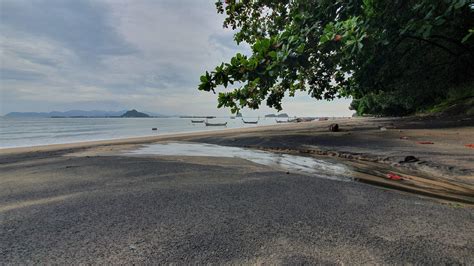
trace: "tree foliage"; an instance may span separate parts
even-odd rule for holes
[[[427,105],[432,104],[445,96],[447,85],[473,81],[474,67],[474,4],[467,0],[394,0],[390,1],[376,0],[227,0],[216,2],[217,11],[226,15],[224,26],[236,31],[234,36],[237,43],[246,42],[251,45],[252,55],[237,54],[228,62],[201,76],[199,90],[214,92],[221,87],[231,87],[233,91],[223,91],[218,93],[218,107],[230,107],[233,113],[243,107],[258,108],[265,99],[268,106],[281,110],[281,100],[287,94],[292,97],[297,91],[305,91],[316,99],[331,99],[350,96],[354,99],[352,107],[360,113],[405,114]]]

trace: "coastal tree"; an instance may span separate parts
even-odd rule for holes
[[[352,107],[360,113],[399,114],[409,113],[447,97],[447,86],[454,87],[458,84],[472,83],[474,70],[474,6],[470,0],[395,0],[391,1],[373,0],[228,0],[224,2],[219,0],[216,4],[217,12],[225,14],[224,27],[235,30],[234,38],[237,43],[246,42],[251,45],[252,55],[236,54],[229,62],[223,63],[201,76],[199,90],[216,92],[222,86],[233,90],[218,92],[218,107],[229,107],[233,113],[244,107],[256,109],[265,101],[268,106],[281,110],[281,102],[285,95],[293,96],[297,91],[306,91],[312,98],[329,100],[339,97],[353,97]]]

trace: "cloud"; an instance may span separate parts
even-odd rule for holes
[[[224,61],[228,61],[236,52],[249,54],[249,47],[245,45],[237,46],[233,40],[233,32],[222,28],[223,17],[215,12],[214,1],[176,0],[97,0],[93,1],[33,0],[0,0],[0,39],[1,58],[0,65],[0,101],[3,113],[11,111],[43,111],[75,109],[132,108],[170,114],[200,113],[217,114],[228,114],[229,110],[217,110],[216,95],[197,91],[199,76]],[[314,101],[307,98],[284,99],[289,112],[311,112],[311,106]],[[261,112],[270,112],[269,108],[262,108]]]
[[[99,56],[129,54],[135,51],[133,47],[124,41],[109,23],[107,15],[108,11],[107,7],[102,3],[95,1],[73,1],[51,0],[12,0],[2,2],[2,24],[10,31],[27,35],[47,38],[63,44],[78,55],[84,60],[97,60]]]
[[[231,51],[235,53],[235,52],[239,52],[245,54],[250,54],[250,48],[246,43],[242,43],[239,47],[239,49],[236,49],[236,45],[234,40],[234,36],[233,32],[229,31],[221,31],[223,32],[218,32],[214,33],[209,36],[209,42],[213,48],[217,49],[221,52],[225,54]]]
[[[2,80],[23,80],[32,81],[42,79],[45,75],[41,73],[32,71],[24,70],[2,68],[1,68],[0,69],[0,75]]]

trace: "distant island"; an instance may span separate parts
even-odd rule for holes
[[[269,114],[265,115],[265,117],[272,118],[277,118],[275,117],[282,118],[287,118],[289,117],[288,114],[284,113],[280,114]]]
[[[145,113],[140,112],[134,109],[129,111],[128,111],[121,115],[120,117],[125,118],[140,118],[149,117],[151,116]]]

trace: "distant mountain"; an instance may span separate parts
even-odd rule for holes
[[[58,112],[56,111],[50,112],[50,116],[55,116],[76,117],[108,117],[121,116],[124,112],[125,114],[126,110],[118,111],[108,111],[94,110],[90,111],[76,110],[69,110],[71,111],[62,112]]]
[[[69,111],[61,112],[57,111],[47,112],[11,112],[5,115],[5,117],[28,117],[32,118],[36,117],[40,118],[42,117],[46,118],[51,117],[114,117],[118,117],[125,113],[127,110],[119,111],[108,111],[94,110],[90,111],[76,110],[71,110]]]
[[[280,114],[268,114],[264,116],[266,117],[270,117],[270,118],[272,117],[285,118],[289,117],[288,114],[284,113]]]
[[[35,117],[40,118],[45,117],[49,117],[51,116],[50,113],[40,112],[9,112],[11,113],[7,113],[4,117],[24,117],[33,118]]]
[[[133,109],[133,110],[128,111],[122,115],[121,116],[121,117],[126,118],[133,118],[146,117],[150,117],[149,115],[145,113],[139,112],[137,110]]]
[[[11,112],[5,115],[5,117],[28,118],[39,118],[60,117],[119,117],[126,113],[128,110],[116,111],[110,111],[94,110],[90,111],[78,110],[69,110],[71,111],[59,112],[61,111],[43,112]],[[158,117],[169,117],[169,116],[158,114],[159,113],[143,112],[149,116]]]

